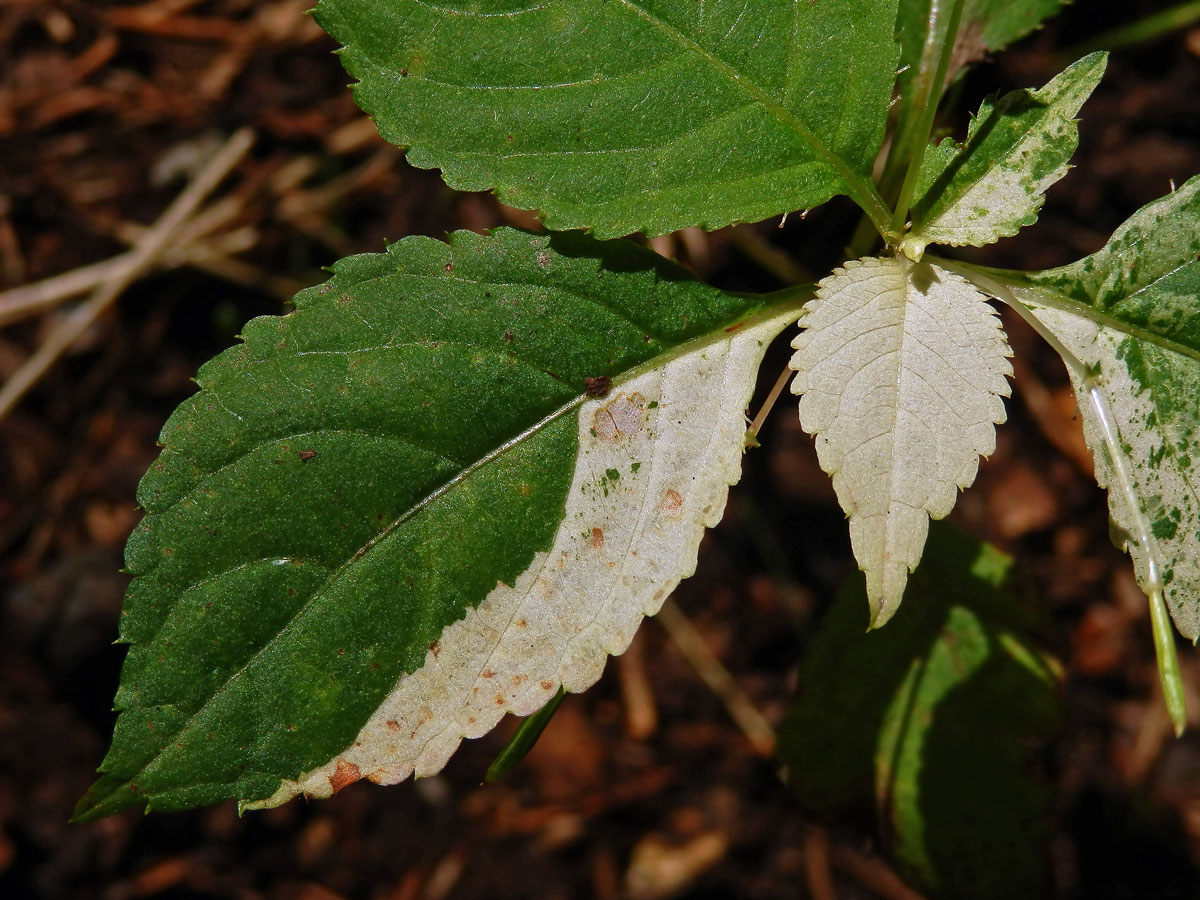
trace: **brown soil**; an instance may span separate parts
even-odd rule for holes
[[[65,823],[111,736],[111,701],[123,652],[112,644],[126,579],[119,572],[123,542],[138,516],[132,498],[165,417],[190,391],[197,366],[229,343],[248,317],[281,312],[293,290],[321,279],[320,266],[403,236],[536,222],[482,194],[456,194],[381,142],[353,104],[331,42],[302,14],[308,0],[153,0],[137,6],[90,0],[11,0],[0,7],[0,287],[11,287],[115,256],[165,209],[207,148],[242,125],[255,129],[257,144],[215,198],[234,198],[223,257],[154,273],[128,289],[0,426],[0,897],[10,898],[268,898],[272,900],[812,896],[827,874],[841,897],[899,896],[871,883],[886,874],[868,830],[810,822],[658,624],[652,623],[591,693],[569,698],[530,757],[502,784],[479,786],[484,771],[511,728],[465,746],[442,775],[390,790],[357,783],[328,800],[239,817],[230,805],[171,816],[129,812],[85,827]],[[1027,562],[1057,623],[1067,665],[1067,724],[1047,763],[1057,791],[1054,860],[1061,897],[1200,897],[1200,736],[1171,739],[1158,691],[1143,599],[1108,536],[1104,499],[1093,483],[1062,366],[1019,321],[1007,321],[1018,360],[1014,394],[996,452],[957,508],[955,521]],[[852,569],[842,516],[788,405],[771,418],[723,524],[704,540],[699,573],[676,593],[680,605],[756,707],[773,723],[785,712],[803,648],[840,582]],[[1084,116],[1077,168],[1052,194],[1037,226],[987,252],[992,263],[1037,269],[1093,251],[1130,212],[1200,171],[1200,30],[1118,53]],[[849,207],[835,202],[809,216],[705,236],[690,232],[656,244],[722,286],[754,290],[778,286],[785,263],[756,264],[771,247],[818,271],[832,262],[822,235],[854,225]],[[1051,26],[966,79],[964,109],[990,90],[1043,83],[1057,71],[1053,51],[1134,16],[1125,3],[1079,3]],[[0,330],[0,380],[9,378],[62,319],[57,309]],[[1184,673],[1200,723],[1200,666],[1193,649],[1180,645]],[[788,354],[778,346],[764,369],[768,387]]]

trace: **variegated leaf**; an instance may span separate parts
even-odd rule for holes
[[[1066,173],[1078,139],[1075,115],[1099,82],[1107,62],[1105,53],[1093,53],[1069,67],[1040,90],[1011,92],[996,102],[986,101],[972,121],[964,145],[955,149],[950,139],[927,153],[920,176],[919,201],[914,205],[912,227],[905,246],[912,258],[919,258],[926,244],[981,246],[1017,232],[1023,226],[1034,223],[1044,200],[1043,193]]]
[[[979,282],[997,281],[1017,299],[1033,306],[1036,315],[1088,371],[1071,370],[1087,437],[1095,458],[1097,479],[1108,488],[1111,517],[1126,534],[1139,581],[1150,590],[1161,580],[1165,600],[1178,629],[1194,642],[1200,634],[1200,438],[1200,214],[1200,179],[1198,175],[1174,192],[1135,213],[1100,251],[1071,265],[1035,274],[981,270]],[[1114,433],[1137,502],[1132,506],[1118,478],[1104,436],[1106,429]]]
[[[85,820],[137,803],[170,810],[235,798],[246,806],[272,805],[300,791],[324,796],[361,777],[387,783],[438,770],[463,738],[483,735],[507,713],[529,714],[559,691],[586,689],[680,580],[693,571],[702,530],[720,519],[728,486],[737,479],[745,436],[744,411],[766,344],[798,314],[798,302],[725,295],[632,243],[503,231],[487,237],[458,232],[448,243],[410,237],[380,254],[343,259],[327,284],[298,295],[295,314],[248,324],[244,341],[200,370],[201,390],[174,414],[163,431],[164,451],[139,487],[147,515],[129,542],[126,563],[135,576],[126,601],[121,640],[131,645],[116,702],[121,713],[103,774],[76,811]]]

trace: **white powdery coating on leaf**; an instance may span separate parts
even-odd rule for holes
[[[900,603],[908,575],[921,558],[930,516],[940,519],[952,509],[958,490],[973,482],[980,457],[995,449],[995,425],[1006,419],[1002,397],[1009,395],[1009,350],[997,316],[982,294],[961,278],[938,267],[897,259],[868,258],[850,263],[820,283],[817,299],[809,304],[800,323],[804,329],[793,341],[793,392],[801,395],[798,412],[804,429],[815,436],[820,466],[831,475],[840,504],[849,518],[853,551],[866,577],[873,627],[888,620]]]
[[[766,345],[795,317],[792,313],[749,327],[612,388],[606,397],[585,402],[578,413],[579,450],[564,516],[549,552],[540,553],[512,587],[500,583],[479,606],[445,629],[420,669],[400,679],[351,745],[324,765],[282,785],[272,798],[246,807],[273,807],[300,793],[323,798],[362,776],[384,785],[439,772],[463,739],[486,735],[506,714],[527,715],[536,711],[563,686],[574,693],[587,689],[600,677],[608,656],[624,652],[644,616],[655,614],[678,582],[694,572],[701,534],[721,519],[729,486],[739,480],[746,429],[744,413]]]
[[[1110,519],[1131,538],[1126,542],[1139,583],[1146,589],[1151,562],[1162,574],[1164,597],[1179,631],[1194,642],[1200,632],[1200,608],[1196,602],[1200,587],[1200,476],[1195,469],[1196,433],[1200,418],[1194,405],[1200,373],[1199,362],[1172,353],[1180,384],[1143,385],[1124,362],[1123,346],[1133,338],[1068,312],[1038,306],[1033,313],[1084,365],[1099,371],[1096,388],[1106,402],[1116,427],[1136,496],[1141,502],[1142,516],[1132,510],[1116,476],[1105,441],[1103,426],[1077,373],[1070,371],[1087,443],[1092,452],[1097,483],[1108,490]],[[1177,412],[1173,415],[1156,404],[1155,390],[1173,393]],[[1139,539],[1139,519],[1152,526],[1145,547]],[[1145,345],[1143,353],[1161,354],[1164,365],[1169,351]],[[1181,422],[1178,410],[1187,405],[1190,409]]]

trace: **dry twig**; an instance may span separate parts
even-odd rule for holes
[[[248,128],[236,131],[135,246],[127,263],[96,289],[92,295],[57,326],[38,349],[0,390],[0,419],[4,418],[13,407],[62,355],[137,277],[147,270],[176,237],[202,201],[233,169],[252,145],[255,136]]]
[[[775,730],[736,682],[724,665],[715,657],[693,625],[672,598],[667,598],[655,619],[664,629],[688,662],[725,707],[731,717],[757,751],[765,757],[773,753],[776,742]]]

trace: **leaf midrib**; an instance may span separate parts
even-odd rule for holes
[[[452,490],[473,474],[579,407],[590,398],[584,393],[575,397],[471,464],[411,506],[331,572],[325,580],[305,601],[271,639],[256,650],[239,669],[228,677],[205,702],[188,715],[184,723],[167,738],[151,758],[135,772],[121,782],[117,789],[127,786],[156,765],[167,748],[190,729],[197,718],[218,699],[311,608],[329,587],[347,568],[363,558],[386,537],[430,504]],[[613,379],[613,389],[649,371],[666,366],[676,359],[712,344],[732,339],[727,326],[692,339],[625,371]],[[799,300],[789,296],[778,303],[764,308],[733,323],[741,331],[794,310],[797,316],[807,299]],[[92,808],[100,806],[104,799],[98,799]],[[127,712],[140,707],[128,707]],[[273,773],[262,773],[281,778]]]

